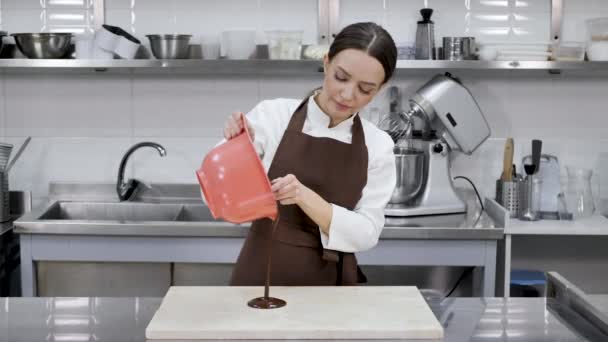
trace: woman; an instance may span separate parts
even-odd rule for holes
[[[324,59],[325,76],[322,87],[303,100],[281,99],[262,101],[245,117],[250,134],[271,180],[272,189],[279,203],[279,223],[273,237],[273,222],[268,219],[257,220],[253,223],[237,261],[231,280],[232,286],[264,285],[268,249],[272,249],[271,285],[354,285],[365,280],[353,253],[369,249],[376,245],[384,223],[384,208],[388,202],[395,185],[396,174],[392,140],[387,134],[359,116],[358,111],[368,104],[392,76],[395,69],[397,50],[389,33],[375,23],[357,23],[344,28],[336,37]],[[227,140],[236,137],[243,129],[242,113],[233,113],[225,124],[224,135]]]

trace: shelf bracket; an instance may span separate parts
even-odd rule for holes
[[[339,20],[340,0],[318,0],[318,43],[321,44],[328,45],[332,42],[339,30]]]
[[[329,0],[318,0],[318,35],[317,39],[319,44],[324,45],[329,45],[330,41],[330,34],[329,11]]]
[[[563,4],[564,0],[551,0],[551,40],[554,46],[560,43],[562,30],[564,9]]]
[[[96,30],[100,29],[105,22],[105,0],[93,0],[93,28]]]

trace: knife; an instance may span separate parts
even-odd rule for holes
[[[504,153],[503,160],[503,169],[501,177],[501,181],[508,181],[508,182],[512,181],[513,163],[513,157],[514,143],[513,138],[508,138],[505,143]]]

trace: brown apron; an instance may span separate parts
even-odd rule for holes
[[[240,286],[261,286],[265,284],[267,253],[271,247],[272,259],[270,284],[274,286],[311,286],[334,285],[354,285],[367,280],[359,268],[354,254],[323,249],[318,225],[311,219],[296,205],[279,205],[279,222],[273,238],[272,234],[273,222],[269,219],[261,219],[253,222],[232,274],[231,285]],[[352,128],[352,144],[325,137],[312,137],[302,132],[307,113],[307,98],[298,107],[293,115],[278,147],[267,175],[271,180],[289,174],[295,175],[300,182],[318,194],[328,202],[353,210],[361,197],[363,189],[367,182],[368,154],[362,124],[359,117],[355,116]]]

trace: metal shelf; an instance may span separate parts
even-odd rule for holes
[[[198,59],[168,60],[143,59],[139,60],[87,60],[65,59],[0,59],[0,69],[7,70],[59,70],[63,71],[72,70],[115,71],[130,71],[135,73],[176,72],[219,74],[293,74],[312,73],[321,71],[321,61],[311,60],[269,60],[265,59],[253,60],[202,60]]]
[[[73,70],[109,71],[114,70],[146,73],[151,72],[179,72],[219,74],[307,74],[321,72],[322,61],[314,60],[269,60],[265,59],[251,60],[121,60],[85,60],[63,59],[0,59],[0,70],[34,70],[43,69],[67,71],[68,69]],[[442,61],[400,60],[396,63],[398,71],[437,69],[438,70],[545,70],[549,71],[572,70],[608,70],[608,62],[561,62],[539,61]]]
[[[597,70],[601,69],[608,70],[608,62],[569,61],[568,62],[556,61],[479,61],[475,60],[465,61],[453,61],[433,60],[429,61],[417,60],[399,60],[397,63],[397,69],[444,69],[467,70],[559,70]]]

